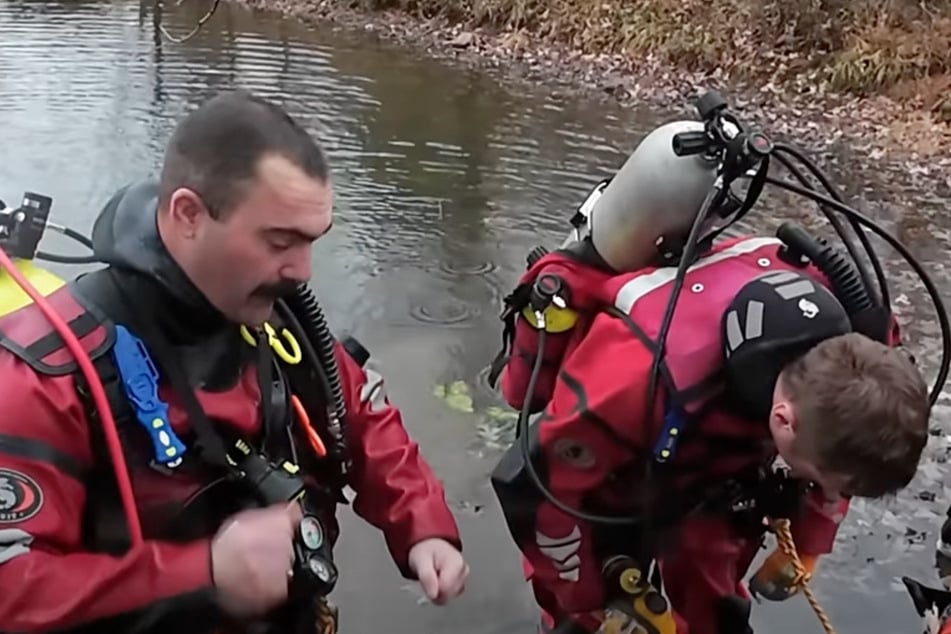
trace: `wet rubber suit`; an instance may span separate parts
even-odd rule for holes
[[[216,606],[210,563],[210,539],[227,515],[258,504],[217,465],[206,464],[179,394],[168,385],[162,367],[158,394],[168,402],[170,424],[188,450],[175,469],[156,464],[148,435],[128,413],[115,412],[144,534],[144,545],[132,549],[98,420],[91,416],[85,388],[69,351],[33,305],[0,320],[0,518],[0,632],[92,632],[133,634],[174,631],[181,634],[242,631],[245,625],[227,622]],[[154,324],[166,350],[172,350],[202,410],[222,438],[242,440],[274,461],[294,460],[308,485],[308,499],[323,500],[321,513],[331,543],[339,531],[333,513],[347,484],[356,492],[354,511],[381,530],[397,567],[409,579],[408,551],[418,540],[440,537],[461,548],[456,524],[445,501],[443,488],[404,429],[399,411],[387,402],[380,375],[366,369],[338,342],[335,350],[347,411],[345,430],[353,465],[346,482],[332,482],[332,471],[308,444],[286,392],[297,394],[318,429],[326,399],[317,383],[294,379],[288,367],[274,359],[265,340],[252,345],[200,293],[164,249],[156,230],[157,185],[149,182],[121,190],[105,207],[93,228],[94,249],[108,267],[82,276],[50,297],[50,301],[69,322],[102,375],[110,371],[109,354],[119,324]],[[271,394],[262,399],[261,372],[271,367]]]
[[[536,353],[514,351],[505,372],[518,372],[501,380],[506,401],[518,409],[524,401],[547,403],[529,432],[533,466],[551,493],[566,506],[599,515],[638,516],[653,498],[651,544],[646,546],[639,525],[600,525],[568,515],[542,496],[529,477],[517,441],[493,472],[493,482],[513,538],[524,555],[535,597],[559,633],[594,632],[617,589],[603,577],[603,563],[621,555],[640,562],[656,557],[673,610],[678,634],[743,634],[746,623],[731,621],[729,596],[750,597],[741,582],[761,543],[764,515],[789,514],[797,546],[804,554],[828,554],[847,508],[847,499],[827,500],[819,489],[803,492],[803,483],[771,475],[775,451],[767,421],[775,380],[784,364],[823,339],[850,331],[849,318],[818,271],[782,261],[777,239],[756,237],[722,241],[688,270],[667,341],[652,421],[645,421],[647,384],[656,336],[674,275],[671,268],[652,269],[594,280],[598,290],[568,278],[568,287],[604,296],[609,303],[571,332],[559,366],[539,366],[555,375],[550,392],[529,394],[519,382]],[[731,374],[724,364],[724,348],[742,344],[747,340],[775,352],[757,374],[731,378],[762,385],[749,409],[736,407],[730,397]],[[667,451],[665,462],[656,465],[650,482],[645,482],[643,462]],[[566,257],[556,253],[541,259],[523,278],[531,278],[540,268]]]

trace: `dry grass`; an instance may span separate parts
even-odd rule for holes
[[[470,25],[525,32],[547,41],[561,43],[591,53],[621,53],[635,58],[649,56],[690,70],[721,71],[734,78],[822,84],[831,89],[857,94],[900,94],[904,100],[933,101],[930,105],[936,117],[951,121],[951,104],[947,92],[936,94],[930,80],[951,74],[951,0],[694,0],[345,0],[349,6],[367,9],[399,9],[420,17],[440,16]],[[909,86],[921,86],[927,94],[909,92]]]

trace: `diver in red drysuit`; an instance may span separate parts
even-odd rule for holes
[[[256,503],[189,452],[176,470],[150,466],[151,444],[137,424],[116,414],[144,533],[144,545],[132,549],[98,420],[89,420],[90,407],[73,358],[35,305],[1,318],[0,393],[0,632],[213,632],[225,623],[216,603],[209,561],[210,539],[226,516]],[[424,538],[440,537],[461,548],[460,538],[441,485],[405,431],[399,411],[388,403],[380,377],[338,343],[335,350],[347,412],[345,430],[353,466],[347,482],[332,483],[334,469],[312,449],[286,400],[259,412],[261,393],[255,368],[259,353],[208,303],[165,250],[156,230],[157,185],[145,184],[124,189],[109,202],[96,222],[93,238],[97,254],[109,267],[83,276],[53,294],[48,300],[67,319],[100,369],[105,368],[116,333],[115,322],[143,316],[158,324],[166,345],[179,359],[202,409],[222,434],[262,440],[275,461],[296,457],[314,491],[323,491],[325,528],[332,543],[338,535],[334,512],[345,483],[355,490],[354,510],[382,531],[395,563],[406,578],[415,578],[407,563],[409,548]],[[283,371],[274,376],[299,395],[320,428],[324,403],[321,386],[292,382]],[[160,395],[169,402],[171,425],[187,446],[192,439],[182,402],[162,378]],[[275,421],[276,429],[262,427],[262,414]]]
[[[739,515],[728,508],[739,500],[754,500],[762,508],[778,491],[764,487],[776,453],[766,421],[775,380],[784,363],[823,339],[851,331],[848,315],[826,286],[829,282],[812,266],[802,269],[795,260],[784,261],[778,239],[747,238],[725,241],[707,250],[686,276],[666,345],[664,369],[672,385],[661,379],[652,420],[645,426],[647,381],[654,354],[646,342],[656,339],[674,275],[674,267],[632,266],[614,246],[628,237],[649,244],[684,220],[671,217],[672,203],[651,219],[626,236],[615,218],[600,216],[604,201],[592,211],[595,230],[601,221],[600,249],[597,232],[532,264],[509,300],[526,307],[511,326],[511,353],[501,374],[501,390],[510,406],[543,412],[529,430],[534,467],[554,497],[569,507],[605,515],[636,514],[650,496],[659,496],[653,537],[660,540],[655,550],[679,634],[734,634],[746,629],[745,617],[727,616],[726,597],[750,598],[742,580],[761,543],[763,514]],[[529,480],[516,442],[495,469],[493,483],[514,539],[526,559],[525,570],[544,614],[543,629],[561,632],[595,632],[611,597],[603,579],[602,562],[618,554],[642,559],[635,527],[603,527],[567,515],[544,498]],[[755,416],[721,401],[724,340],[720,324],[752,280],[771,273],[812,282],[809,293],[794,297],[816,307],[822,318],[803,314],[796,304],[767,305],[773,293],[767,285],[754,286],[766,307],[762,312],[763,345],[779,344],[761,390],[766,403],[756,402]],[[644,192],[653,200],[677,199],[695,214],[712,179],[689,158],[672,157],[670,135],[702,124],[680,122],[654,131],[615,177],[621,192],[610,207]],[[807,493],[787,485],[785,492],[804,503],[792,519],[793,536],[804,563],[811,569],[819,555],[829,553],[849,499],[827,496],[816,486]],[[533,282],[552,273],[560,278],[563,306],[575,316],[574,327],[549,330],[534,392],[526,393],[539,344],[529,296]],[[645,488],[637,459],[663,447],[673,455],[654,471],[663,475]],[[692,174],[695,182],[663,181],[669,191],[658,195],[656,174]],[[665,427],[665,399],[673,398],[676,430]],[[742,495],[724,498],[727,481],[737,485]],[[556,306],[548,307],[549,322],[558,322]],[[705,513],[689,513],[702,504]],[[762,579],[765,589],[776,580]]]
[[[656,337],[657,322],[667,296],[662,287],[638,298],[630,322],[605,312],[598,313],[584,331],[578,330],[565,355],[549,401],[532,436],[547,472],[547,484],[552,494],[570,507],[617,509],[632,506],[648,491],[627,491],[631,480],[618,475],[638,455],[650,450],[662,431],[662,401],[658,400],[653,421],[646,430],[641,420],[652,354],[639,337],[636,328]],[[718,634],[717,599],[732,595],[749,596],[740,582],[760,545],[761,529],[752,525],[746,534],[738,532],[728,512],[692,516],[678,523],[674,539],[667,540],[668,525],[659,526],[664,544],[660,562],[664,586],[672,602],[679,634]],[[567,617],[593,632],[600,620],[587,614],[604,608],[605,600],[601,564],[606,554],[627,550],[632,529],[606,530],[569,517],[543,499],[534,510],[534,517],[509,521],[531,521],[533,528],[530,540],[518,543],[531,568],[531,582],[541,605],[559,624]],[[723,253],[732,255],[687,275],[686,287],[701,284],[708,292],[685,294],[679,303],[667,346],[666,365],[684,393],[710,379],[721,364],[720,323],[708,315],[721,314],[746,282],[765,271],[793,269],[776,258],[777,240],[748,239],[716,246],[708,257]],[[698,502],[716,494],[704,486],[733,478],[753,481],[775,454],[767,425],[714,409],[687,429],[667,466],[675,479],[671,489],[663,491],[664,500]],[[830,552],[838,524],[848,508],[846,499],[829,502],[818,489],[810,494],[803,515],[792,523],[795,541],[802,554],[818,555]],[[848,331],[848,320],[840,308],[835,319],[813,331],[819,339]],[[608,286],[621,298],[622,288],[632,288],[654,271],[614,277]],[[834,307],[834,296],[817,291],[809,299],[818,304],[818,296]],[[688,412],[707,404],[708,397],[690,402]],[[756,262],[767,259],[777,263],[764,269]]]

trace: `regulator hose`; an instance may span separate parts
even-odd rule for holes
[[[62,255],[41,251],[37,251],[35,255],[37,259],[60,264],[92,264],[100,262],[99,258],[94,255],[80,256]],[[45,226],[50,229],[56,231],[73,240],[80,243],[91,251],[95,250],[92,241],[87,237],[71,228],[50,222]]]
[[[847,216],[848,221],[871,263],[877,281],[881,303],[887,310],[891,311],[890,297],[884,271],[861,224],[853,217]],[[803,164],[825,189],[833,200],[844,205],[844,200],[841,194],[814,162],[797,148],[791,145],[779,142],[775,146],[775,152],[788,154]],[[838,223],[832,222],[833,226],[847,248],[865,285],[871,294],[872,288],[870,275],[862,260],[858,258],[851,243]],[[819,200],[814,200],[826,216],[831,220],[830,215]],[[793,173],[804,186],[809,186],[800,175]]]
[[[860,257],[858,251],[852,240],[846,239],[846,230],[840,218],[828,208],[820,203],[816,203],[819,210],[830,224],[837,235],[841,237],[844,245],[849,255],[853,262],[860,262]],[[802,186],[812,188],[805,175],[787,157],[780,153],[775,153],[774,157],[786,170],[790,172]],[[833,195],[833,190],[830,182],[826,189],[834,199],[841,202],[841,197]],[[867,282],[865,275],[861,278]],[[870,282],[867,288],[871,289]]]
[[[301,327],[313,349],[317,361],[316,369],[321,378],[328,400],[328,430],[332,440],[332,447],[327,450],[340,462],[344,475],[350,471],[351,466],[346,439],[343,429],[347,412],[345,399],[335,352],[335,341],[315,294],[308,284],[302,282],[294,292],[283,299],[292,315],[299,317]]]
[[[822,237],[817,237],[815,241],[819,248],[813,260],[822,272],[828,276],[835,290],[836,296],[850,315],[873,308],[874,304],[860,278],[856,267]]]
[[[876,307],[853,262],[846,258],[844,254],[830,244],[823,238],[812,238],[798,223],[786,222],[777,229],[776,235],[787,245],[808,258],[828,278],[834,294],[849,316],[854,329],[871,338],[885,343],[887,338],[888,324],[884,322],[874,325],[862,320],[866,315]]]
[[[929,394],[929,403],[932,408],[939,398],[948,376],[951,365],[951,324],[939,292],[930,277],[918,261],[900,241],[868,217],[845,204],[832,199],[814,190],[796,184],[772,177],[767,177],[767,182],[796,194],[808,197],[845,215],[851,220],[870,230],[889,244],[913,270],[921,282],[929,296],[935,309],[942,341],[942,354],[937,376]]]
[[[549,253],[549,251],[546,247],[540,245],[533,248],[529,255],[525,258],[529,269],[536,263],[543,257]]]

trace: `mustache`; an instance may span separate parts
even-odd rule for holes
[[[290,295],[295,292],[300,285],[304,283],[300,280],[290,279],[284,279],[277,282],[263,284],[257,287],[252,293],[253,296],[260,297],[265,299],[274,300]]]

